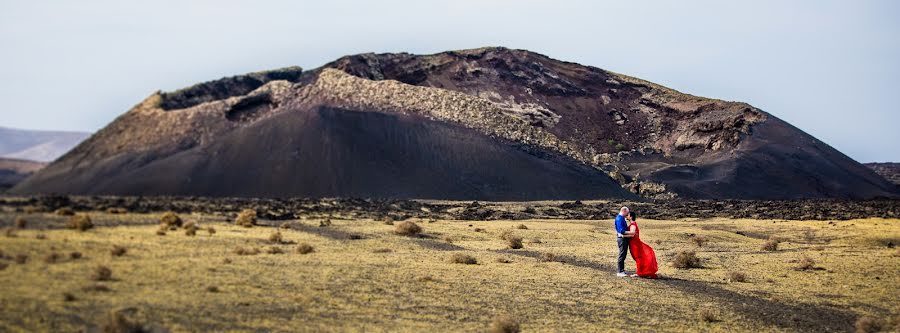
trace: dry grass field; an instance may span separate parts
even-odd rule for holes
[[[6,234],[0,236],[0,332],[62,332],[140,329],[179,332],[320,332],[324,331],[381,332],[514,331],[516,325],[524,332],[795,331],[890,331],[900,315],[900,248],[900,220],[868,219],[841,221],[738,220],[734,219],[639,220],[643,239],[656,249],[662,279],[618,278],[614,275],[615,238],[611,220],[435,221],[412,219],[421,231],[401,222],[333,217],[283,221],[259,221],[260,225],[245,228],[216,215],[181,214],[183,221],[196,227],[194,236],[184,227],[158,234],[161,214],[88,213],[96,227],[82,231],[64,228],[70,217],[50,213],[0,214]],[[678,269],[671,264],[682,251],[693,251],[700,260],[700,268]],[[510,249],[508,239],[521,237],[522,249]],[[771,238],[779,242],[772,252],[763,248]],[[25,220],[24,228],[15,227],[16,216]],[[634,262],[629,258],[627,269],[634,271]]]

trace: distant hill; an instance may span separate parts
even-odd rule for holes
[[[90,136],[90,133],[82,132],[56,131],[29,130],[0,127],[0,157],[33,161],[46,162],[50,162],[61,156],[83,141]]]
[[[47,163],[23,160],[0,158],[0,193],[1,193],[17,184],[28,176],[46,166]]]
[[[896,186],[834,148],[782,120],[749,104],[688,95],[647,81],[593,67],[553,59],[535,52],[492,47],[424,55],[397,53],[351,55],[308,71],[295,67],[236,76],[202,83],[173,92],[154,93],[64,156],[11,190],[15,193],[162,195],[168,194],[243,197],[357,197],[492,200],[636,198],[636,194],[647,198],[766,199],[897,197]]]
[[[900,163],[892,162],[887,162],[885,163],[865,163],[865,165],[886,179],[900,186]]]

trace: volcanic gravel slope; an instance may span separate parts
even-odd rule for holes
[[[169,93],[155,93],[63,157],[14,188],[13,193],[242,196],[246,197],[331,196],[498,200],[634,198],[634,193],[653,198],[732,198],[749,199],[897,197],[896,188],[874,172],[800,130],[748,104],[691,96],[628,76],[550,58],[530,51],[484,48],[427,55],[395,54],[366,54],[344,57],[315,70],[303,71],[295,67],[220,79]]]

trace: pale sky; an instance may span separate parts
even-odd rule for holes
[[[900,1],[535,1],[467,0],[443,1],[271,1],[181,0],[131,1],[113,0],[0,0],[0,97],[4,105],[0,126],[34,129],[97,131],[155,90],[173,90],[194,83],[252,71],[297,65],[309,70],[344,55],[367,52],[434,53],[447,50],[495,46],[532,50],[556,58],[632,75],[695,95],[748,102],[789,122],[861,162],[900,160]]]

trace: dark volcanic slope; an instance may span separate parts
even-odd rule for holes
[[[900,163],[889,162],[885,163],[866,163],[864,164],[878,174],[895,184],[900,186]]]
[[[836,150],[771,115],[749,105],[687,95],[645,81],[591,67],[554,60],[536,53],[498,47],[427,55],[393,54],[367,54],[344,57],[311,72],[293,68],[243,75],[207,82],[171,93],[155,93],[56,162],[18,185],[12,193],[119,194],[170,194],[228,196],[346,196],[497,200],[630,198],[634,192],[646,197],[727,198],[760,199],[897,197],[895,186]]]

